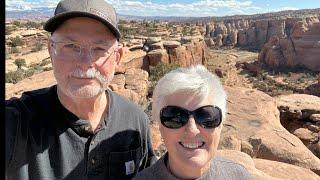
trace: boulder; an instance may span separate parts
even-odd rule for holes
[[[320,114],[313,114],[311,115],[310,116],[310,120],[314,121],[315,122],[320,122]]]
[[[320,172],[320,160],[296,137],[287,131],[281,124],[276,101],[268,95],[260,91],[237,87],[233,88],[225,86],[228,95],[227,114],[227,118],[224,123],[221,136],[221,142],[229,141],[225,138],[232,136],[240,140],[242,145],[246,146],[240,149],[246,152],[249,152],[252,157],[260,158],[293,164],[302,167],[309,169],[319,174]],[[219,147],[224,148],[220,142]]]
[[[115,87],[116,85],[116,89],[124,89],[125,83],[125,75],[123,74],[116,74],[113,79],[111,83],[110,82],[111,87],[112,85],[114,90],[115,89],[114,85]]]
[[[139,101],[140,103],[140,100],[138,94],[132,90],[128,89],[120,89],[116,91],[114,91],[114,92],[128,99],[128,100],[133,102],[137,104],[138,105],[140,105]]]
[[[166,48],[176,48],[181,45],[181,43],[177,41],[163,41],[163,46]]]
[[[254,163],[253,159],[248,155],[242,152],[234,150],[229,150],[226,149],[222,150],[218,150],[216,154],[216,155],[235,162],[244,166],[251,175],[255,180],[263,180],[267,179],[274,180],[279,180],[281,179],[274,178],[260,170],[256,169]]]
[[[158,50],[153,50],[149,52],[148,53],[147,55],[149,60],[150,66],[155,66],[159,63],[161,62],[164,63],[169,63],[169,56],[166,50],[164,49],[156,49]]]
[[[293,133],[296,136],[305,144],[306,144],[306,145],[315,143],[320,140],[317,139],[319,138],[317,133],[315,133],[306,128],[298,128],[294,130]]]
[[[47,71],[40,73],[36,74],[17,83],[7,88],[6,89],[5,94],[6,92],[6,99],[13,97],[20,97],[23,92],[28,91],[34,90],[42,88],[45,88],[53,85],[56,84],[56,81],[53,74],[53,73],[52,69],[51,71]]]
[[[262,159],[258,159],[254,158],[253,160],[254,162],[255,168],[273,177],[274,177],[286,180],[287,179],[293,179],[302,180],[306,179],[311,180],[318,180],[319,176],[310,170],[305,168],[300,167],[285,163],[274,161]]]
[[[140,68],[146,70],[148,70],[149,66],[148,58],[146,56],[147,53],[144,51],[140,49],[132,51],[130,51],[128,47],[123,47],[123,55],[120,61],[119,67],[118,65],[116,68],[116,72],[124,73],[127,69],[132,68]]]
[[[160,42],[154,43],[149,45],[149,49],[150,48],[149,50],[154,50],[159,49],[163,49],[164,47],[163,48],[163,44],[160,40]]]
[[[124,75],[125,77],[125,89],[131,90],[137,94],[138,100],[139,101],[134,101],[141,105],[146,105],[146,98],[148,91],[148,84],[149,86],[148,77],[148,72],[141,69],[131,68],[129,69],[127,69]],[[131,97],[132,93],[129,93],[130,96],[128,97]],[[128,93],[128,91],[124,91],[127,93]],[[136,96],[132,96],[132,98],[134,97]]]
[[[173,49],[168,49],[169,58],[169,62],[172,63],[174,63],[184,67],[186,67],[186,48],[185,46],[181,46]]]
[[[316,96],[304,94],[291,94],[289,95],[283,95],[276,97],[276,102],[281,114],[281,119],[286,120],[290,120],[297,119],[304,120],[311,119],[311,117],[318,116],[313,114],[320,114],[320,98]]]
[[[146,41],[147,44],[153,44],[161,41],[163,39],[160,37],[148,37],[148,39]]]

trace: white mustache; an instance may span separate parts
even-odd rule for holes
[[[99,71],[94,68],[90,68],[84,72],[84,71],[79,68],[76,68],[72,73],[71,71],[71,75],[72,77],[83,78],[94,78],[98,80],[99,81],[104,84],[104,83],[108,82],[106,77],[103,76]]]

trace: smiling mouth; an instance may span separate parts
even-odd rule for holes
[[[179,142],[179,144],[185,148],[192,149],[202,148],[205,144],[205,142],[199,142],[193,143]]]

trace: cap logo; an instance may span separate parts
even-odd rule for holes
[[[90,12],[91,12],[105,19],[114,24],[114,22],[106,15],[102,12],[96,9],[92,8],[90,8]]]

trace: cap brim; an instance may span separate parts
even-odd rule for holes
[[[110,31],[114,34],[117,39],[120,39],[121,35],[120,31],[113,25],[109,22],[106,20],[95,15],[90,13],[84,12],[72,11],[74,12],[67,12],[58,14],[51,18],[46,22],[43,29],[49,32],[53,32],[65,21],[72,18],[77,17],[87,17],[95,19],[99,21],[108,27]]]

